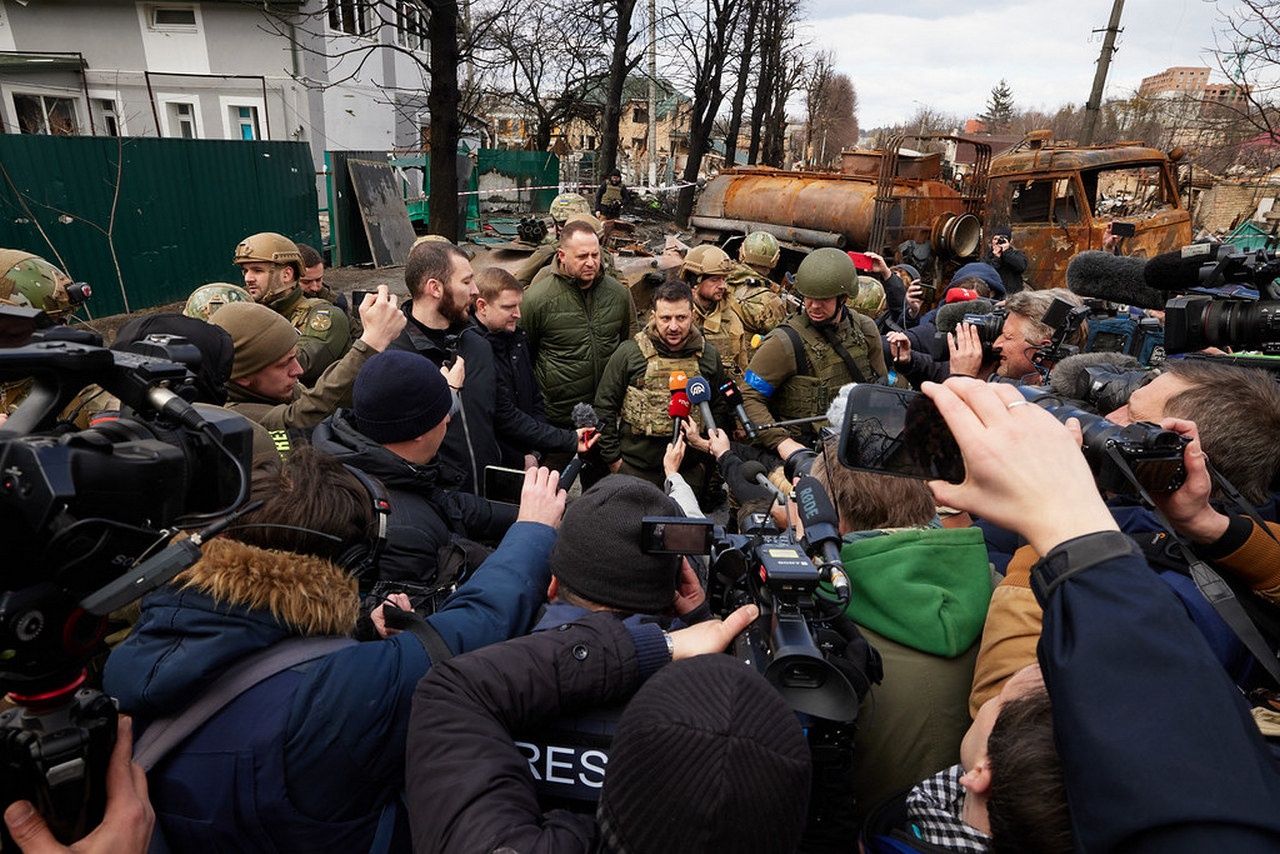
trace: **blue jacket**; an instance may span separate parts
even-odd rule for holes
[[[267,679],[232,702],[150,772],[150,791],[164,836],[176,850],[352,852],[369,850],[380,813],[402,787],[405,743],[413,689],[432,663],[416,636],[401,633],[388,640],[354,645]],[[104,687],[143,728],[155,718],[177,713],[236,662],[280,640],[297,635],[342,635],[354,626],[356,604],[353,581],[333,565],[319,559],[262,550],[227,540],[216,540],[205,546],[205,557],[173,584],[146,596],[135,631],[108,659]],[[556,535],[550,526],[517,522],[488,561],[428,620],[456,654],[528,632],[550,579],[546,560]]]

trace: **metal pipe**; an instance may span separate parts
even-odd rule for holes
[[[843,248],[847,241],[844,235],[830,232],[759,222],[703,216],[693,216],[690,221],[693,227],[716,231],[732,231],[746,234],[755,231],[764,231],[782,240],[817,247],[826,247]]]

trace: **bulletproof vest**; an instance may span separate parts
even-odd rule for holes
[[[766,285],[740,285],[729,300],[734,311],[741,317],[746,335],[765,335],[782,322],[785,318],[785,309],[780,297]]]
[[[601,198],[601,204],[605,207],[620,205],[623,199],[622,184],[616,185],[607,182]]]
[[[661,355],[646,332],[642,331],[633,336],[647,362],[645,372],[638,381],[627,386],[622,407],[622,418],[634,432],[642,435],[671,437],[672,421],[668,409],[671,399],[669,381],[671,372],[683,371],[690,378],[701,374],[699,363],[701,348],[692,354],[678,357]],[[701,414],[694,406],[689,417],[701,428]]]
[[[793,320],[784,325],[799,336],[804,353],[797,353],[797,374],[790,378],[778,391],[774,399],[777,403],[777,414],[780,420],[809,417],[823,413],[842,386],[859,378],[851,377],[843,359],[812,324]],[[877,375],[869,362],[866,338],[856,324],[846,321],[838,324],[839,339],[862,374],[861,381],[875,382]],[[780,327],[771,334],[787,338],[790,345],[794,343],[792,336]]]
[[[722,364],[728,374],[739,378],[744,373],[746,365],[745,342],[745,332],[742,320],[726,301],[719,304],[712,309],[708,315],[694,302],[695,319],[703,333],[705,339],[716,347]]]

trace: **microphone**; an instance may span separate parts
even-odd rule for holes
[[[1162,309],[1166,301],[1165,295],[1155,288],[1147,276],[1148,260],[1140,258],[1114,255],[1105,251],[1088,250],[1075,255],[1069,264],[1066,275],[1067,289],[1081,296],[1121,303],[1142,308]]]
[[[711,389],[708,381],[699,375],[689,379],[687,383],[686,392],[690,403],[698,406],[701,412],[707,432],[717,428],[709,404],[711,397]]]
[[[1144,266],[1144,279],[1147,286],[1162,291],[1184,292],[1204,285],[1200,277],[1200,271],[1203,265],[1218,261],[1214,246],[1210,244],[1194,244],[1181,250],[1159,254],[1148,260]]]
[[[682,391],[686,389],[688,379],[686,374],[682,371],[676,371],[669,374],[669,389],[673,394],[677,391]]]
[[[966,315],[983,314],[992,314],[996,304],[988,298],[978,298],[973,300],[943,305],[936,312],[934,321],[935,331],[931,349],[931,355],[935,362],[948,361],[950,356],[946,335],[955,331]]]
[[[804,530],[803,543],[808,553],[820,552],[825,563],[841,565],[840,552],[841,540],[838,527],[838,515],[820,482],[809,474],[800,478],[795,489],[796,502],[799,512],[799,518]]]
[[[584,402],[576,403],[571,412],[571,419],[576,428],[588,427],[596,431],[599,427],[599,418],[592,405]],[[585,457],[581,454],[576,454],[565,467],[558,482],[558,489],[569,490],[579,475],[585,463]],[[584,437],[590,439],[591,433],[586,433]]]
[[[774,495],[776,503],[785,505],[786,497],[768,478],[765,466],[757,460],[750,460],[743,463],[741,471],[744,478],[753,482],[768,490]]]
[[[1063,359],[1054,366],[1049,378],[1049,385],[1059,394],[1075,400],[1086,401],[1090,399],[1094,377],[1089,374],[1088,369],[1092,367],[1104,367],[1115,373],[1142,370],[1142,366],[1138,359],[1121,353],[1103,352],[1092,352],[1073,355]]]
[[[734,380],[729,377],[720,387],[719,391],[723,398],[734,408],[735,412],[743,427],[748,439],[755,439],[757,434],[757,428],[748,416],[742,404],[742,398]]]
[[[689,416],[691,409],[690,401],[684,390],[677,390],[672,396],[668,408],[668,414],[673,420],[673,428],[671,444],[675,444],[681,433],[682,421]]]

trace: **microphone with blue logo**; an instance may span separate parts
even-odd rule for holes
[[[710,409],[711,389],[709,382],[701,376],[696,376],[688,379],[686,390],[686,394],[690,403],[698,406],[703,417],[704,423],[709,436],[710,431],[717,428]]]

